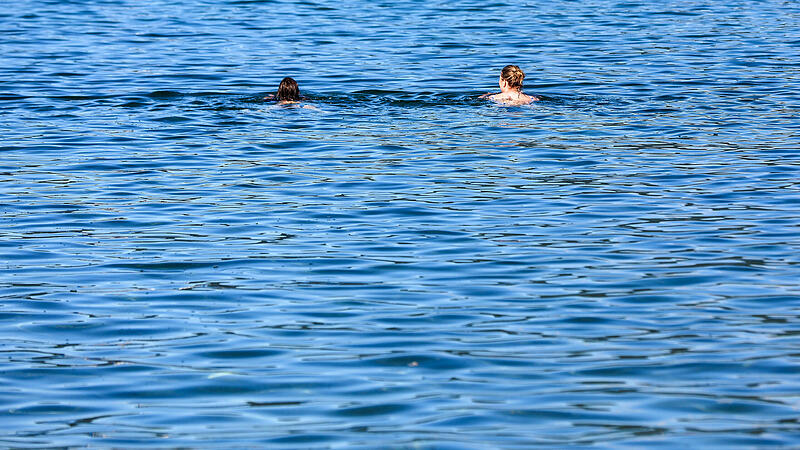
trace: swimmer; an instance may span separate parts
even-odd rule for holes
[[[299,103],[304,97],[301,96],[297,82],[292,77],[285,77],[280,83],[276,94],[265,97],[264,100],[273,100],[278,102],[278,105],[287,105]]]
[[[524,72],[516,65],[508,65],[503,68],[499,79],[500,93],[486,93],[479,98],[488,98],[496,102],[506,105],[512,106],[525,105],[538,100],[538,98],[522,93],[523,80],[525,76]]]
[[[297,83],[292,77],[285,77],[281,82],[277,91],[276,94],[267,95],[264,99],[266,101],[271,100],[276,101],[278,106],[299,107],[306,109],[318,110],[319,109],[312,105],[300,105],[299,103],[307,98],[300,94],[299,88]]]

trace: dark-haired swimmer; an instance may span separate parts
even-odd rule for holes
[[[538,98],[522,93],[523,80],[525,76],[524,72],[516,65],[508,65],[503,68],[499,79],[500,93],[486,93],[479,98],[488,98],[499,103],[512,106],[525,105],[538,100]]]
[[[285,77],[280,83],[276,94],[265,97],[264,100],[274,100],[280,105],[287,105],[299,103],[304,97],[301,96],[297,82],[292,77]]]

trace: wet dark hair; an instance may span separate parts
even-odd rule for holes
[[[275,99],[280,102],[283,101],[299,101],[301,100],[299,88],[297,82],[293,78],[289,77],[285,77],[281,82],[275,96]]]

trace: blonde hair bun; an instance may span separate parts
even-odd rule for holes
[[[525,77],[525,73],[518,66],[514,65],[506,65],[502,70],[501,74],[501,78],[512,88],[521,88]]]

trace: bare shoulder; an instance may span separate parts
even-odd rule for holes
[[[480,96],[478,97],[481,99],[487,98],[492,99],[493,99],[498,95],[500,94],[496,93],[487,93]]]
[[[533,102],[538,101],[538,98],[534,96],[530,96],[522,93],[519,99],[519,104],[529,104]]]

